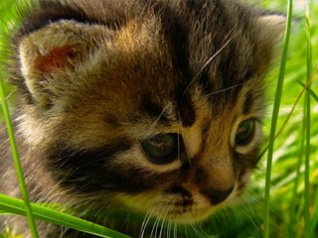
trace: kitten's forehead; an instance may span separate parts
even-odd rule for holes
[[[99,24],[117,32],[117,45],[114,55],[106,53],[101,58],[111,55],[112,59],[106,59],[104,65],[105,73],[117,71],[118,80],[107,79],[116,87],[127,84],[131,88],[131,92],[139,93],[143,91],[152,92],[150,95],[158,95],[151,101],[158,102],[162,97],[181,102],[180,108],[189,102],[191,97],[188,92],[189,86],[200,85],[206,94],[226,89],[235,93],[226,94],[234,99],[240,87],[235,87],[255,75],[262,74],[263,68],[270,56],[271,52],[264,53],[265,44],[260,44],[255,27],[256,18],[246,9],[241,8],[237,2],[225,1],[184,1],[180,0],[166,1],[93,1],[97,4],[86,4],[85,1],[67,0],[68,5],[48,2],[44,1],[45,14],[37,16],[35,20],[29,23],[22,34],[27,34],[49,24],[48,20],[71,19],[82,22],[86,15],[85,23]]]
[[[240,17],[225,15],[226,10],[224,4],[217,2],[211,7],[209,1],[173,1],[169,3],[165,2],[156,4],[151,11],[152,16],[156,24],[148,24],[148,31],[152,33],[155,26],[158,34],[148,34],[154,38],[150,42],[157,42],[160,47],[156,53],[155,57],[161,57],[162,66],[159,73],[153,70],[153,77],[158,77],[164,84],[173,86],[173,90],[167,94],[165,88],[156,88],[157,95],[163,95],[164,101],[160,97],[153,98],[149,95],[148,100],[143,109],[151,114],[155,111],[150,109],[155,107],[157,116],[165,117],[163,112],[167,102],[166,97],[176,104],[176,112],[186,126],[193,124],[195,116],[192,94],[194,88],[200,86],[203,95],[207,95],[212,104],[231,105],[236,99],[243,86],[244,82],[262,75],[262,69],[258,67],[260,55],[256,48],[257,38],[251,28],[254,23],[252,18],[242,13]],[[253,95],[250,91],[246,105],[246,112]],[[171,75],[162,73],[162,68],[171,69]],[[150,67],[155,64],[149,64],[145,63],[142,67]],[[178,4],[178,8],[171,7],[175,4]]]
[[[61,71],[57,72],[57,78],[67,76],[67,80],[52,80],[52,87],[58,95],[63,93],[63,98],[57,97],[53,104],[62,105],[60,110],[68,111],[72,110],[83,111],[83,115],[88,115],[87,111],[95,111],[113,125],[128,122],[132,125],[143,120],[145,115],[155,119],[160,118],[164,124],[176,120],[181,121],[183,126],[188,127],[192,126],[197,118],[197,104],[201,97],[205,97],[213,107],[222,111],[224,107],[231,107],[236,101],[239,94],[249,81],[257,79],[263,73],[266,62],[271,54],[271,50],[265,51],[267,44],[261,44],[255,27],[256,17],[251,15],[247,9],[240,8],[236,1],[192,1],[122,1],[96,1],[96,4],[86,4],[85,1],[69,0],[70,7],[59,3],[55,8],[48,4],[43,10],[41,17],[36,17],[36,22],[30,22],[22,34],[27,34],[54,24],[59,24],[62,19],[78,26],[81,24],[88,28],[92,25],[107,28],[107,32],[111,32],[111,37],[102,34],[96,37],[87,48],[97,45],[89,50],[83,63],[73,71],[66,73]],[[249,111],[251,98],[255,99],[260,93],[252,91],[245,104],[245,111]],[[193,95],[196,90],[201,92],[199,99],[195,99]],[[71,90],[60,92],[65,85]],[[52,18],[53,24],[47,21]]]

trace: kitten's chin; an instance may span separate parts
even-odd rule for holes
[[[211,215],[214,213],[217,208],[211,207],[210,208],[204,209],[199,209],[187,212],[180,213],[172,215],[169,218],[169,220],[175,223],[182,225],[190,225],[203,222],[204,221]]]
[[[228,200],[217,205],[206,204],[205,206],[199,207],[195,207],[183,210],[179,208],[176,208],[168,213],[167,218],[168,219],[173,222],[182,225],[188,225],[197,224],[205,221],[206,220],[213,214],[218,210],[224,208],[228,202]],[[158,218],[162,217],[162,213],[161,216],[157,216]]]

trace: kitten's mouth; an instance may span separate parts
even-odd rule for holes
[[[177,224],[184,225],[189,225],[202,222],[215,212],[217,210],[223,207],[231,200],[236,197],[236,185],[235,188],[224,198],[216,203],[206,194],[197,190],[195,191],[179,187],[174,187],[162,193],[153,194],[153,193],[145,194],[134,196],[126,196],[128,195],[117,197],[125,204],[132,208],[137,212],[140,212],[149,215],[155,219],[164,220],[168,220]]]
[[[216,204],[211,201],[211,198],[204,194],[200,193],[194,193],[189,197],[183,197],[177,201],[172,202],[168,202],[162,201],[155,205],[157,212],[154,212],[155,216],[162,219],[163,215],[165,219],[169,220],[181,225],[190,225],[195,223],[199,223],[205,220],[212,214],[217,210],[224,206],[231,200],[235,197],[234,192],[233,192],[220,202]]]

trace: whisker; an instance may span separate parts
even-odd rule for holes
[[[217,50],[206,62],[200,69],[192,79],[184,91],[183,95],[185,95],[185,94],[189,89],[194,82],[194,81],[198,79],[199,76],[202,72],[209,64],[209,63],[217,57],[230,42],[232,41],[233,37],[231,37],[220,47],[221,48]],[[227,35],[230,35],[231,31],[230,33]]]
[[[167,238],[170,238],[172,229],[172,222],[169,218],[168,220],[168,223],[166,235]]]
[[[202,234],[198,231],[197,227],[193,224],[191,224],[190,227],[193,231],[198,237],[202,237]]]
[[[177,238],[177,224],[175,223],[174,222],[173,233],[174,231],[173,236],[175,238]]]
[[[184,226],[184,231],[187,238],[189,237],[188,233],[187,228],[188,227]]]
[[[155,238],[157,236],[158,226],[160,222],[161,218],[161,214],[158,216],[157,216],[154,223],[151,231],[150,236],[151,237],[154,235]]]
[[[169,198],[169,205],[166,209],[168,216],[167,220],[168,222],[167,228],[166,231],[166,237],[169,238],[171,237],[172,227],[173,222],[172,222],[171,218],[171,214],[168,214],[168,210],[169,211],[171,212],[171,208],[172,204],[170,201],[171,201],[175,200],[172,198],[170,200]]]
[[[143,238],[144,235],[148,224],[149,224],[150,219],[151,219],[154,208],[152,208],[145,216],[145,218],[144,218],[140,232],[140,237]]]
[[[166,222],[167,212],[168,214],[168,209],[166,209],[165,213],[162,220],[160,229],[159,236],[161,238],[163,233],[163,230]]]
[[[153,233],[157,222],[158,220],[158,218],[156,218],[155,222],[152,227],[151,232],[149,237],[151,237],[149,238],[153,237]]]
[[[155,238],[157,237],[157,232],[158,234],[160,224],[162,219],[161,218],[161,213],[160,216],[158,218],[157,222],[155,226]]]
[[[151,132],[156,126],[166,111],[171,104],[171,102],[168,102],[166,106],[164,107],[159,115],[154,121],[150,127]]]
[[[148,222],[150,218],[150,214],[148,213],[147,213],[144,218],[143,223],[142,221],[142,225],[141,227],[139,236],[142,238],[144,237],[145,232]]]
[[[199,227],[195,224],[191,224],[191,227],[194,232],[197,236],[198,237],[203,237],[201,236],[205,237],[208,237],[207,233],[201,228]]]
[[[222,89],[217,90],[207,94],[204,95],[207,97],[208,97],[224,92],[230,90],[234,88],[239,87],[243,85],[243,83],[241,83],[239,84],[233,85],[229,87]]]

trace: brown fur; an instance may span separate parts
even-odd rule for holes
[[[250,171],[256,166],[258,149],[261,142],[261,129],[259,123],[264,111],[264,76],[270,65],[277,36],[271,31],[279,31],[283,18],[244,6],[236,1],[187,1],[183,0],[163,1],[63,0],[59,2],[42,2],[41,6],[26,14],[25,23],[14,39],[17,55],[11,81],[18,86],[18,97],[16,118],[19,144],[32,201],[63,204],[75,214],[138,237],[141,224],[122,229],[121,222],[104,213],[126,211],[156,217],[180,224],[192,224],[204,220],[218,208],[232,200],[242,192]],[[167,164],[153,163],[142,148],[141,142],[157,135],[167,133],[178,134],[180,148],[177,157]],[[251,142],[243,146],[235,144],[235,135],[241,122],[252,118],[256,120],[255,131]],[[56,237],[56,228],[60,231],[63,237],[85,236],[42,223],[41,237]],[[13,173],[6,172],[1,184],[0,191],[17,196],[16,184],[11,184]],[[14,228],[20,219],[6,219],[6,224]],[[10,160],[8,152],[1,152],[1,160]],[[0,167],[3,171],[9,171],[7,162]],[[98,209],[97,217],[89,215]]]

